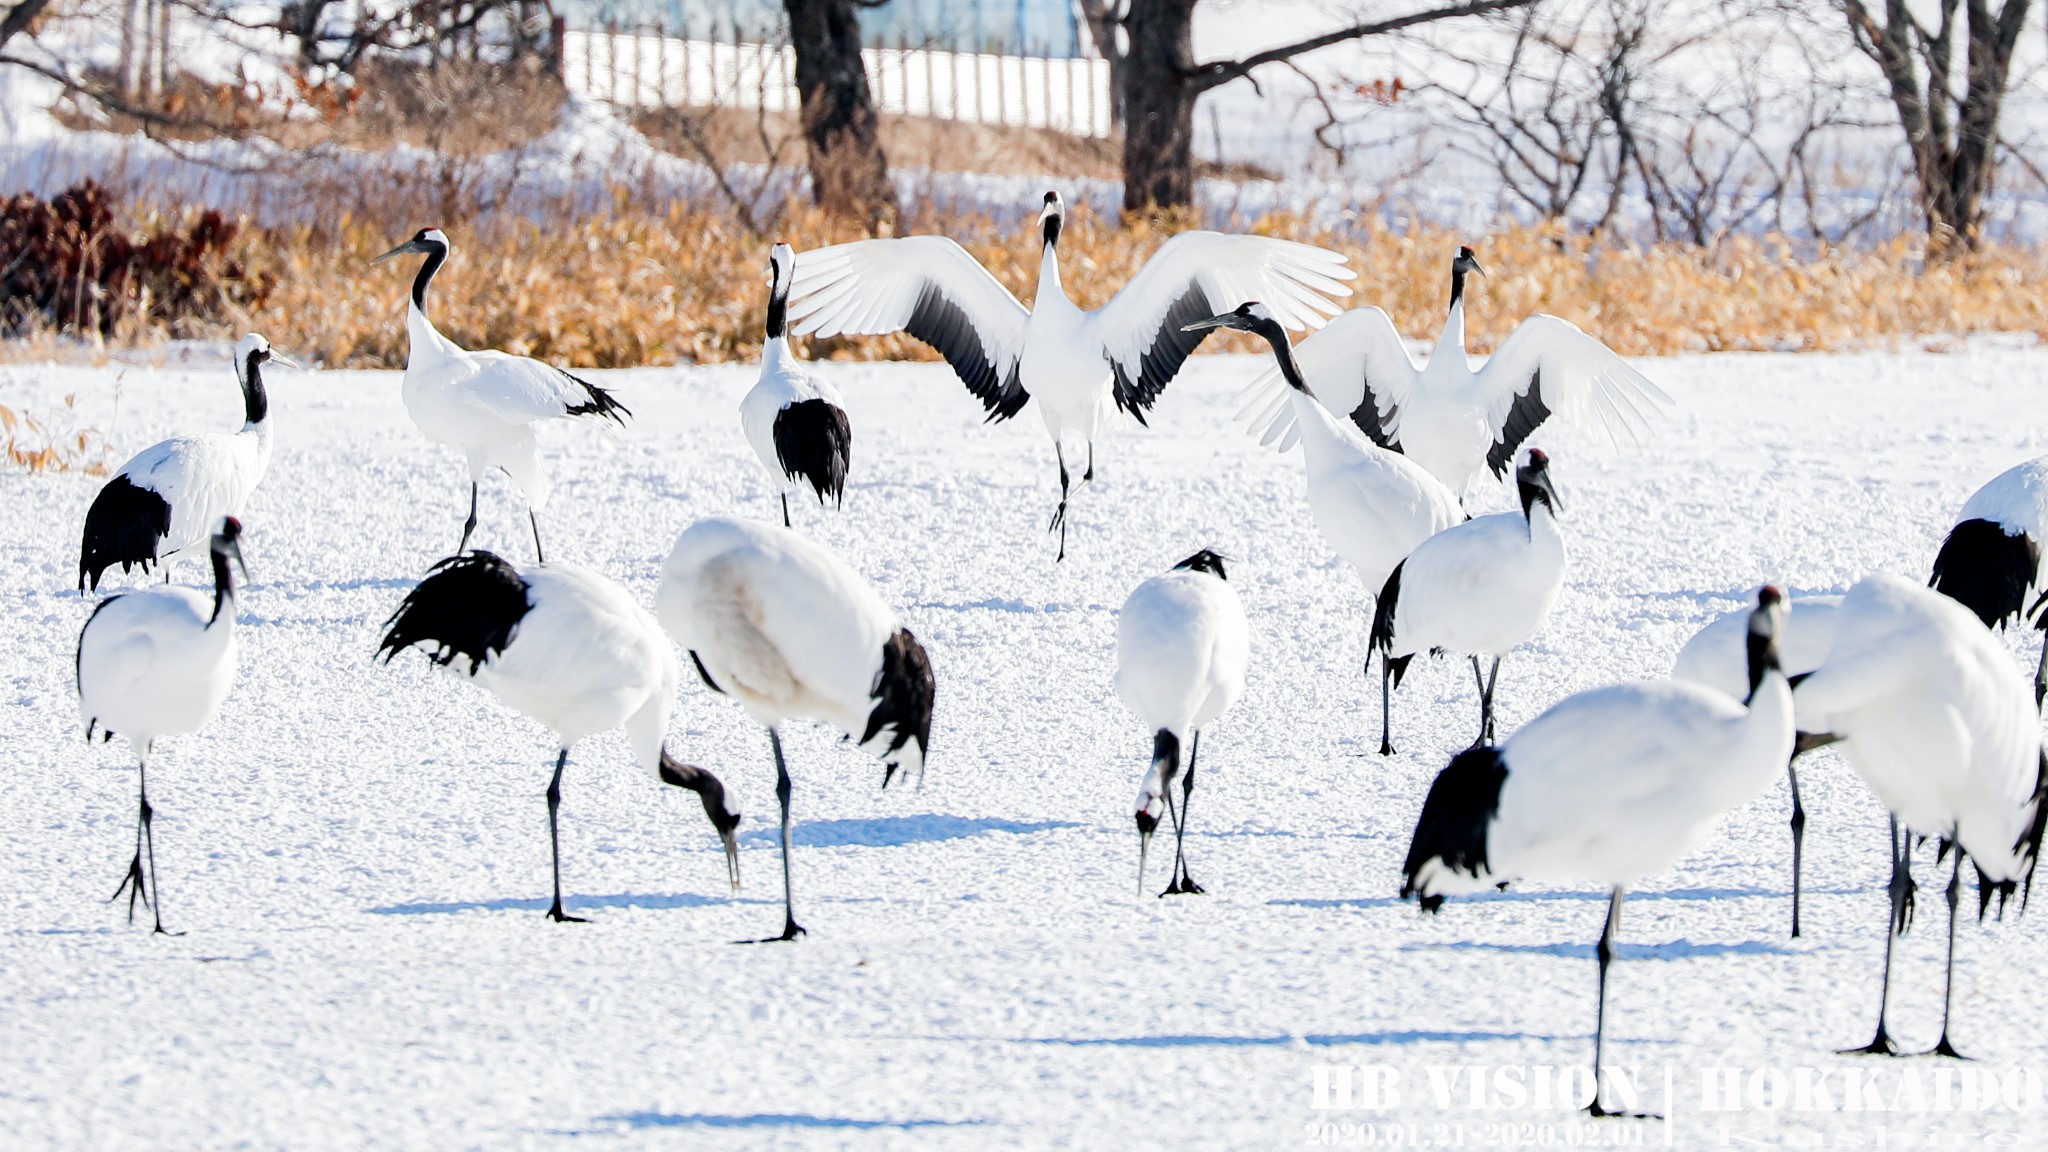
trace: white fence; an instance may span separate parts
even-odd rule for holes
[[[1108,63],[1100,59],[1023,57],[888,47],[863,50],[863,58],[876,105],[881,112],[980,123],[1052,129],[1077,135],[1107,138],[1112,132]],[[563,76],[570,90],[624,108],[712,106],[798,110],[793,50],[786,46],[676,38],[653,32],[599,29],[563,31],[560,49]]]

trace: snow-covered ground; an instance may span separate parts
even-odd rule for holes
[[[548,923],[544,790],[552,751],[544,732],[413,655],[375,663],[379,624],[461,528],[462,469],[406,422],[394,373],[272,373],[278,454],[248,512],[241,680],[207,731],[166,741],[152,777],[167,925],[186,935],[154,939],[108,902],[133,841],[134,776],[125,744],[86,746],[70,686],[73,640],[92,603],[72,591],[78,527],[96,480],[0,474],[0,610],[10,706],[0,711],[0,1128],[8,1148],[1280,1148],[1376,1124],[1370,1140],[1495,1145],[1586,1137],[1566,1108],[1499,1112],[1431,1099],[1429,1069],[1588,1063],[1600,893],[1536,888],[1451,904],[1433,920],[1394,899],[1400,859],[1427,783],[1477,723],[1469,672],[1455,661],[1421,667],[1397,701],[1399,757],[1376,758],[1377,696],[1361,678],[1367,596],[1307,522],[1299,459],[1260,449],[1231,419],[1252,360],[1201,357],[1166,394],[1150,427],[1107,436],[1063,566],[1043,530],[1055,493],[1052,459],[1035,416],[991,427],[940,365],[831,366],[856,427],[855,472],[843,514],[801,508],[799,522],[873,579],[930,649],[940,693],[924,788],[882,793],[880,766],[818,728],[793,731],[800,943],[737,948],[780,922],[768,743],[733,703],[686,684],[671,737],[682,755],[723,775],[747,812],[739,899],[694,800],[631,769],[616,733],[579,746],[564,787],[564,884],[588,925]],[[1550,627],[1503,670],[1503,734],[1573,689],[1662,672],[1687,634],[1771,577],[1799,592],[1837,591],[1872,569],[1922,576],[1952,513],[1982,479],[2048,447],[2047,351],[1973,345],[1953,354],[1727,355],[1646,363],[1684,408],[1655,446],[1617,457],[1573,432],[1546,430],[1573,549],[1568,587]],[[1733,813],[1705,850],[1631,898],[1612,986],[1609,1061],[1637,1071],[1653,1108],[1670,1068],[1674,1147],[1710,1147],[1724,1123],[1764,1140],[1956,1133],[2043,1139],[2042,1114],[1913,1112],[1905,1078],[1932,1092],[1936,1065],[1834,1056],[1870,1035],[1883,939],[1883,814],[1840,759],[1824,752],[1808,770],[1808,936],[1790,941],[1785,790]],[[702,514],[772,512],[735,417],[750,368],[611,373],[635,417],[623,434],[563,428],[548,439],[559,490],[543,517],[551,553],[603,569],[648,599],[674,533]],[[1207,897],[1136,895],[1132,801],[1150,742],[1111,692],[1114,614],[1130,587],[1203,545],[1222,549],[1253,620],[1254,670],[1247,697],[1205,739],[1189,861]],[[235,426],[240,406],[225,359],[169,369],[0,366],[0,404],[46,409],[70,394],[125,454],[172,430]],[[1960,929],[1955,1038],[1983,1069],[2048,1068],[2048,950],[2040,917]],[[1703,1070],[1874,1068],[1898,1113],[1700,1111]],[[1940,1014],[1941,907],[1930,847],[1922,856],[1921,920],[1902,945],[1893,1024],[1912,1047],[1931,1044]],[[1402,1103],[1388,1112],[1316,1110],[1317,1068],[1391,1065]],[[523,514],[503,483],[487,484],[479,543],[530,559]],[[1664,1142],[1667,1129],[1607,1123],[1591,1139]]]

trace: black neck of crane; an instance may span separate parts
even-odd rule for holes
[[[262,352],[252,349],[243,364],[242,383],[245,400],[245,419],[248,424],[254,425],[263,423],[267,418],[268,408],[267,393],[261,374]]]
[[[211,554],[216,595],[213,613],[208,625],[218,621],[225,606],[232,602],[234,593],[233,580],[229,565],[229,557],[223,552],[216,549]]]
[[[428,286],[448,256],[447,247],[438,244],[432,246],[415,279],[412,289],[412,299],[415,306],[424,317],[426,313],[425,299]]]

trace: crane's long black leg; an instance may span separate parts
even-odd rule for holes
[[[1494,698],[1498,677],[1503,657],[1495,656],[1492,667],[1485,684],[1482,700],[1483,715],[1482,726],[1482,743],[1489,745],[1495,742]]]
[[[770,725],[769,734],[777,772],[776,792],[781,812],[780,836],[785,890],[785,926],[781,935],[749,942],[771,942],[790,941],[808,933],[794,920],[790,854],[791,828],[790,805],[793,790],[778,732]]]
[[[153,834],[153,807],[147,802],[146,787],[146,766],[138,764],[140,801],[139,814],[147,855],[150,896],[149,902],[153,915],[154,925],[153,930],[155,934],[175,935],[164,930],[161,919],[161,888],[154,857]]]
[[[1902,844],[1897,817],[1893,816],[1890,822],[1892,862],[1892,876],[1888,886],[1890,901],[1888,912],[1887,939],[1880,997],[1880,1014],[1873,1040],[1864,1046],[1843,1050],[1843,1054],[1879,1054],[1896,1056],[1901,1054],[1886,1027],[1889,981],[1896,938],[1910,923],[1913,901],[1912,883],[1910,877],[1910,833]]]
[[[136,901],[140,900],[148,907],[150,902],[143,864],[144,856],[144,828],[149,818],[150,811],[146,795],[146,786],[139,789],[140,796],[135,836],[135,850],[123,879],[109,898],[109,902],[119,899],[125,890],[129,895],[128,920],[133,923]]]
[[[456,550],[458,555],[466,551],[468,542],[478,523],[478,483],[473,480],[468,516],[465,522],[461,539]]]
[[[560,786],[568,755],[568,748],[563,748],[558,756],[551,782],[546,793],[548,807],[553,879],[553,901],[547,916],[558,922],[585,922],[584,918],[567,915],[564,911],[560,883],[558,826],[557,816],[560,800]]]
[[[1070,487],[1068,470],[1064,462],[1063,447],[1055,437],[1055,449],[1059,472],[1061,495],[1059,503],[1048,527],[1048,531],[1057,529],[1061,535],[1056,562],[1063,561],[1066,538],[1066,521]]]
[[[784,524],[786,528],[792,527],[792,524],[787,499],[787,493],[785,490],[781,495],[781,502]]]
[[[1382,651],[1380,655],[1382,666],[1382,742],[1378,753],[1384,757],[1395,755],[1395,750],[1391,743],[1390,733],[1391,691],[1391,658],[1388,652]],[[1369,676],[1371,657],[1369,650],[1367,661],[1367,671]]]
[[[1802,881],[1803,834],[1806,818],[1801,800],[1795,762],[1788,761],[1788,780],[1792,804],[1790,823],[1793,844],[1792,863],[1792,938],[1800,937],[1800,925]]]
[[[1469,658],[1475,679],[1475,684],[1481,707],[1481,724],[1478,735],[1471,747],[1478,748],[1486,744],[1489,721],[1487,703],[1487,685],[1478,656],[1474,654]]]
[[[1623,894],[1621,888],[1614,888],[1611,893],[1608,912],[1600,939],[1596,947],[1596,956],[1598,967],[1598,995],[1596,1011],[1595,1053],[1593,1067],[1594,1095],[1588,1110],[1595,1117],[1614,1115],[1603,1107],[1600,1101],[1601,1076],[1604,1039],[1604,1022],[1608,972],[1613,954],[1613,939],[1618,930]]]
[[[153,912],[153,933],[168,935],[182,935],[166,931],[161,922],[160,895],[153,850],[153,808],[146,797],[146,754],[138,761],[138,817],[136,833],[136,849],[127,873],[110,900],[118,899],[125,890],[129,895],[128,917],[131,924],[138,899]]]
[[[1188,821],[1194,775],[1198,754],[1200,733],[1198,729],[1193,736],[1188,764],[1182,782],[1182,799],[1176,825],[1176,879],[1168,892],[1182,894],[1202,894],[1206,891],[1193,881],[1187,870],[1184,857],[1183,846],[1185,827]]]
[[[1091,438],[1088,442],[1088,456],[1086,468],[1083,478],[1083,484],[1092,483],[1094,472],[1094,446]]]
[[[2038,662],[2034,684],[2037,712],[2041,709],[2044,699],[2048,697],[2048,615],[2043,615],[2042,620],[2042,652]]]
[[[542,548],[537,521],[537,515],[531,507],[529,507],[529,516],[530,524],[536,549],[536,563],[545,563],[544,552]]]
[[[1960,844],[1954,844],[1955,853],[1954,870],[1945,892],[1949,915],[1947,953],[1944,988],[1944,1009],[1942,1030],[1937,1044],[1929,1053],[1959,1059],[1967,1059],[1952,1044],[1949,1037],[1949,1027],[1952,1001],[1955,930],[1960,891],[1960,872],[1964,854]]]

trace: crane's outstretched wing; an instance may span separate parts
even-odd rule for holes
[[[1553,413],[1575,422],[1600,424],[1614,447],[1639,444],[1651,434],[1651,422],[1674,400],[1600,342],[1567,320],[1539,313],[1524,320],[1477,373],[1494,442],[1486,461],[1496,477],[1504,475],[1524,440]]]
[[[1173,236],[1103,308],[1091,315],[1096,335],[1114,375],[1114,396],[1118,406],[1139,420],[1208,332],[1183,332],[1184,325],[1232,310],[1249,301],[1260,301],[1287,329],[1318,328],[1340,309],[1330,298],[1351,295],[1345,281],[1355,277],[1340,254],[1308,245],[1267,237],[1194,231]]]
[[[546,362],[493,350],[482,350],[466,353],[476,364],[476,370],[458,385],[468,399],[508,423],[527,424],[547,419],[583,416],[608,418],[623,426],[623,417],[632,414],[607,391]]]
[[[825,337],[906,332],[938,351],[994,421],[1012,417],[1029,400],[1017,377],[1029,312],[958,243],[941,236],[915,236],[852,242],[799,253],[788,303],[788,318],[797,334]]]
[[[1399,450],[1399,420],[1419,371],[1387,313],[1376,306],[1349,310],[1294,345],[1295,355],[1315,399],[1329,412],[1348,417],[1369,439],[1383,447]],[[1298,436],[1290,390],[1275,366],[1258,377],[1240,394],[1240,419],[1245,419],[1264,444],[1291,448]]]

